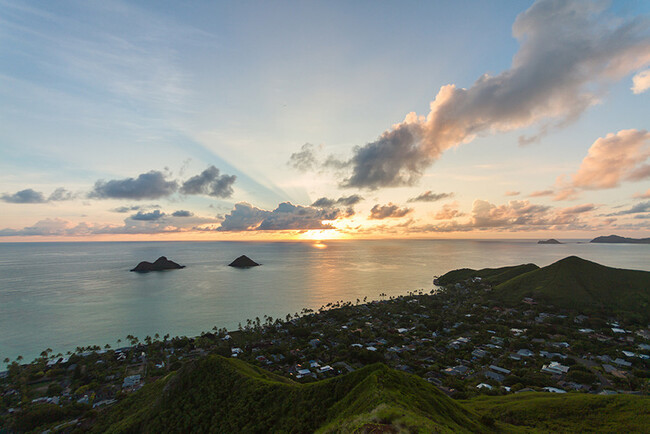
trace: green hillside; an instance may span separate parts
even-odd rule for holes
[[[638,432],[647,432],[650,425],[650,399],[646,396],[617,395],[605,396],[576,393],[563,394],[541,393],[534,392],[502,396],[483,396],[461,402],[468,408],[489,416],[498,421],[515,425],[522,428],[527,427],[544,432],[599,432],[603,433]]]
[[[421,378],[390,369],[381,364],[370,365],[351,373],[330,379],[308,384],[299,384],[274,375],[236,359],[229,359],[218,356],[210,356],[186,366],[180,371],[143,388],[100,416],[93,427],[95,432],[178,432],[201,431],[236,432],[489,432],[492,428],[481,423],[479,415],[466,409]]]
[[[475,277],[479,277],[485,282],[493,285],[497,285],[527,272],[539,269],[535,264],[523,264],[521,265],[497,268],[488,268],[477,270],[466,268],[450,271],[438,279],[438,285],[449,285],[464,281]]]
[[[523,298],[528,297],[540,302],[562,308],[606,315],[618,315],[638,321],[645,322],[650,321],[650,272],[642,271],[618,269],[605,266],[573,256],[570,256],[541,269],[532,263],[519,266],[477,270],[465,269],[455,270],[445,274],[438,279],[440,285],[452,285],[476,277],[482,277],[482,283],[490,283],[493,287],[493,291],[489,293],[489,299],[511,305],[519,304]]]
[[[548,266],[515,277],[496,286],[492,296],[511,302],[517,302],[526,296],[542,302],[564,308],[607,314],[636,315],[643,321],[650,321],[650,272],[619,269],[608,267],[573,256],[570,256]]]

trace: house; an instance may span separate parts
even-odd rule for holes
[[[632,363],[620,358],[618,358],[613,361],[613,362],[619,366],[630,367],[632,366]]]
[[[557,362],[551,362],[547,365],[543,365],[541,372],[549,373],[555,375],[562,375],[566,374],[569,370],[570,368]]]
[[[511,371],[507,369],[495,365],[491,365],[488,367],[492,370],[497,372],[501,374],[508,375],[512,372]]]
[[[126,388],[139,386],[141,382],[141,375],[137,374],[138,375],[134,375],[126,377],[125,377],[123,381],[122,388]]]
[[[562,359],[565,359],[569,356],[564,355],[564,354],[548,352],[543,350],[541,352],[540,350],[540,355],[546,358],[553,359],[551,358],[558,357]]]
[[[448,368],[443,371],[445,374],[452,375],[464,375],[470,369],[466,366],[462,365],[458,365],[458,366]]]
[[[528,349],[521,349],[516,353],[519,355],[523,357],[530,357],[534,356],[534,352]]]
[[[478,358],[482,358],[486,356],[487,356],[488,353],[485,351],[480,349],[476,349],[471,352],[472,356]]]
[[[505,376],[501,374],[496,373],[491,371],[486,371],[484,374],[485,377],[502,383],[505,378]]]
[[[543,388],[546,392],[555,393],[567,393],[565,390],[557,388],[551,387],[543,387]]]
[[[485,383],[481,383],[476,386],[477,389],[486,389],[491,390],[493,387],[490,385]]]

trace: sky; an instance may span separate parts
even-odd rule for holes
[[[105,1],[16,2],[0,0],[0,242],[33,241],[161,240],[309,240],[375,238],[591,238],[601,235],[650,237],[650,1],[504,1],[406,2],[372,1],[239,2]]]

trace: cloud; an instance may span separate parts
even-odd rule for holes
[[[200,174],[189,179],[182,184],[181,193],[190,195],[197,194],[204,194],[215,197],[224,198],[232,197],[233,191],[232,186],[236,179],[236,175],[220,175],[219,169],[212,165],[207,168]]]
[[[635,198],[648,199],[650,199],[650,189],[649,189],[644,193],[636,193],[632,196]]]
[[[590,225],[581,219],[581,215],[594,208],[593,204],[587,204],[576,207],[561,209],[555,209],[549,206],[533,204],[526,200],[513,200],[506,204],[496,205],[484,200],[476,199],[473,204],[471,214],[466,221],[455,221],[411,227],[408,229],[413,232],[464,232],[477,230],[506,231],[510,232],[539,230],[590,229]]]
[[[434,218],[437,220],[449,220],[458,217],[464,216],[465,214],[459,211],[457,202],[449,204],[445,204],[442,209],[435,214]]]
[[[330,208],[338,205],[347,206],[353,206],[365,199],[362,196],[355,194],[353,195],[341,197],[335,200],[327,197],[322,197],[316,200],[311,206],[319,208]]]
[[[309,143],[305,143],[298,152],[292,153],[287,164],[292,167],[302,172],[310,171],[315,169],[317,165],[317,160],[315,152],[316,148],[315,145]]]
[[[608,15],[602,2],[550,0],[535,2],[529,9],[518,16],[513,25],[513,35],[520,43],[519,51],[514,56],[511,68],[495,76],[483,75],[468,89],[447,85],[442,87],[430,106],[430,113],[425,117],[410,112],[403,121],[381,134],[377,140],[354,149],[354,154],[348,162],[352,167],[351,175],[341,183],[342,187],[373,189],[415,184],[426,170],[447,149],[473,140],[476,135],[510,131],[541,124],[540,137],[551,127],[560,127],[574,121],[589,107],[597,103],[609,84],[650,63],[650,37],[648,20],[644,18],[624,19]],[[531,138],[521,138],[523,143]]]
[[[537,197],[550,196],[554,194],[554,190],[543,190],[539,191],[535,191],[529,194],[529,197]]]
[[[136,211],[140,209],[142,207],[138,206],[121,206],[123,207],[119,207],[111,209],[112,212],[121,213],[127,213],[132,211]]]
[[[597,139],[591,146],[587,155],[583,160],[577,172],[566,182],[563,177],[557,181],[561,189],[556,196],[555,200],[561,200],[575,196],[578,190],[594,190],[617,188],[623,180],[635,181],[650,178],[650,164],[646,163],[650,156],[650,133],[645,130],[628,129]]]
[[[607,216],[617,216],[635,214],[650,212],[650,200],[645,202],[641,202],[637,204],[626,210],[620,211],[615,213],[607,214]]]
[[[161,212],[160,210],[153,210],[155,211],[147,212],[139,211],[139,212],[129,217],[133,220],[142,221],[153,221],[158,220],[165,216],[166,214]]]
[[[219,231],[244,231],[253,230],[259,226],[259,225],[270,212],[256,207],[248,203],[242,202],[235,204],[234,209],[227,214],[221,224],[217,229]]]
[[[639,94],[645,92],[650,86],[650,70],[645,70],[636,74],[633,78],[633,86],[631,89],[634,94]]]
[[[131,199],[136,200],[161,198],[173,194],[178,188],[178,183],[175,181],[168,181],[162,172],[153,170],[147,173],[141,174],[136,178],[129,178],[118,180],[111,180],[107,182],[100,180],[96,182],[92,191],[90,192],[89,197],[99,199]]]
[[[453,193],[434,193],[429,190],[413,198],[409,198],[406,203],[419,202],[432,202],[447,198],[453,197]]]
[[[46,200],[43,194],[32,189],[25,189],[18,192],[12,195],[10,194],[4,194],[0,196],[0,200],[10,203],[27,204],[41,203],[45,203]]]
[[[264,210],[247,203],[242,202],[236,204],[234,209],[225,216],[217,231],[243,231],[294,230],[333,229],[333,225],[322,223],[327,220],[335,220],[346,215],[340,209],[325,209],[295,205],[288,202],[280,203],[276,209],[272,211]]]
[[[596,207],[595,205],[590,203],[591,204],[584,204],[566,208],[559,209],[558,212],[562,213],[563,214],[579,214],[592,211],[597,208]]]
[[[516,196],[520,195],[520,191],[507,191],[503,194],[506,196]]]
[[[379,220],[389,218],[398,218],[403,217],[413,211],[411,208],[401,208],[397,205],[390,203],[386,205],[381,205],[377,204],[371,209],[371,213],[369,218],[375,220]]]
[[[194,215],[192,212],[185,210],[178,210],[170,214],[174,217],[190,217]]]
[[[58,188],[52,192],[48,199],[48,201],[65,201],[70,200],[74,198],[74,194],[64,188]]]
[[[72,193],[63,188],[58,188],[46,199],[43,193],[30,189],[21,190],[13,194],[3,194],[0,196],[0,200],[10,203],[23,204],[30,204],[45,203],[49,202],[71,200],[74,196]]]
[[[294,205],[288,202],[280,203],[274,211],[267,215],[256,230],[299,230],[322,229],[330,229],[334,227],[329,224],[323,224],[322,221],[327,220],[335,220],[343,216],[340,210],[336,209],[329,210],[325,209],[318,209],[311,207],[305,207],[298,205]]]

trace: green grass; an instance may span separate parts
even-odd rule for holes
[[[523,297],[531,297],[538,301],[564,308],[617,315],[635,315],[638,320],[646,322],[650,319],[650,272],[611,268],[573,256],[571,256],[545,267],[522,274],[496,286],[491,296],[512,303],[520,302]]]
[[[650,319],[650,272],[610,268],[572,255],[545,267],[540,268],[533,264],[525,264],[519,266],[477,270],[466,269],[454,270],[439,278],[441,285],[451,285],[475,277],[481,277],[483,281],[492,284],[494,289],[489,296],[491,300],[513,305],[520,303],[523,298],[530,297],[540,302],[558,307],[606,316],[612,315],[640,323],[647,323]]]
[[[559,394],[531,392],[497,397],[483,396],[461,402],[467,408],[482,414],[486,414],[500,422],[544,432],[647,432],[650,428],[650,399],[646,396],[617,395],[603,396],[578,393]]]
[[[493,285],[497,285],[507,281],[515,277],[540,268],[534,264],[521,264],[523,265],[512,266],[493,269],[489,268],[478,270],[465,268],[451,271],[442,276],[438,279],[440,285],[448,285],[458,283],[474,277],[481,277],[482,280]]]
[[[464,408],[419,377],[392,370],[381,364],[370,365],[354,372],[330,379],[307,384],[299,384],[267,372],[241,361],[217,356],[209,356],[184,368],[176,374],[149,385],[100,415],[92,429],[97,432],[150,432],[173,431],[260,432],[363,432],[370,425],[389,427],[396,432],[489,432],[491,428],[482,424],[478,414]]]
[[[410,433],[449,432],[640,432],[650,426],[650,398],[624,395],[602,396],[572,393],[568,394],[528,393],[495,397],[483,396],[464,401],[454,401],[419,377],[391,369],[382,364],[370,365],[348,374],[308,384],[299,384],[238,360],[210,356],[185,366],[181,370],[145,387],[99,415],[93,427],[93,432],[213,432],[264,433],[300,432],[335,433],[406,432]]]

